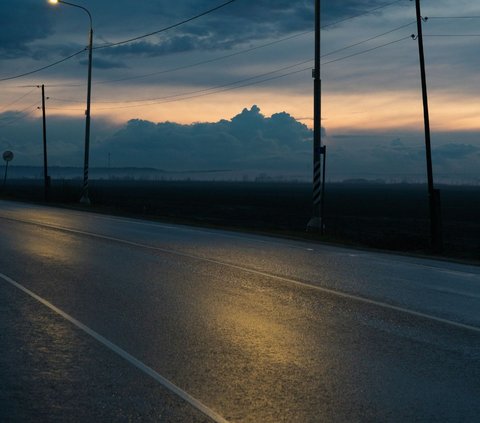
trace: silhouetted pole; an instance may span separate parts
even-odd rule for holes
[[[75,7],[81,9],[87,13],[90,22],[89,39],[88,52],[89,50],[88,71],[87,94],[87,104],[85,113],[86,117],[85,136],[84,168],[84,176],[82,192],[80,202],[86,204],[90,204],[89,193],[89,182],[88,178],[89,168],[89,155],[90,133],[90,114],[91,92],[92,64],[93,36],[93,23],[91,13],[85,7],[63,0],[49,0],[49,2],[53,4],[60,3]]]
[[[310,220],[307,226],[307,230],[318,231],[322,234],[324,229],[323,214],[323,196],[324,190],[322,178],[322,169],[321,156],[323,152],[321,142],[321,83],[320,60],[320,43],[321,39],[320,30],[320,0],[315,0],[315,68],[313,69],[314,87],[314,123],[313,146],[313,216]]]
[[[84,179],[82,195],[80,201],[82,203],[86,204],[90,204],[89,191],[89,156],[90,134],[90,119],[91,97],[92,62],[93,36],[93,29],[91,17],[89,12],[90,21],[89,46],[88,76],[87,99],[86,119],[85,142],[84,167]]]
[[[43,144],[44,166],[44,197],[45,201],[48,201],[49,187],[49,181],[47,159],[47,146],[46,123],[46,113],[45,92],[45,88],[43,83],[41,87],[42,91],[42,110],[43,132]]]
[[[430,220],[431,238],[431,244],[434,251],[440,252],[443,247],[440,209],[440,191],[434,188],[431,149],[430,130],[428,100],[423,42],[422,19],[421,13],[420,0],[415,0],[416,7],[417,29],[417,36],[419,51],[420,66],[422,90],[424,117],[425,140],[427,169]]]
[[[8,170],[9,161],[6,161],[5,164],[5,169],[2,188],[3,190],[4,188],[5,187],[7,178]]]

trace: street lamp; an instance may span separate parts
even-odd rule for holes
[[[91,88],[92,66],[93,29],[92,16],[88,10],[84,7],[76,4],[61,0],[49,0],[49,3],[54,4],[60,3],[63,4],[81,9],[87,13],[90,21],[89,41],[88,52],[89,50],[88,73],[87,95],[86,116],[85,139],[84,168],[84,179],[81,199],[80,202],[86,204],[90,204],[88,182],[89,160],[90,129]]]

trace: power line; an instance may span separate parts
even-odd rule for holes
[[[429,16],[428,19],[480,19],[480,16],[433,16]]]
[[[200,65],[231,57],[269,46],[308,34],[314,32],[310,30],[268,43],[247,49],[240,52],[230,54],[216,58],[188,65],[153,73],[113,80],[109,80],[94,82],[94,84],[101,84],[113,82],[119,82],[132,79],[137,79],[174,71],[181,70]],[[112,43],[94,47],[94,49],[101,49],[127,43],[137,39],[144,38],[157,33],[164,32],[206,15],[226,6],[237,0],[231,0],[191,18],[190,18],[154,32],[116,43]],[[66,61],[88,49],[85,48],[80,51],[55,62],[38,69],[18,75],[0,79],[0,82],[19,78],[33,74],[49,68]],[[362,16],[366,15],[398,3],[403,0],[395,0],[395,1],[381,5],[358,14],[322,26],[322,29]],[[81,84],[72,84],[70,85],[49,85],[49,87],[77,87]]]
[[[480,37],[480,34],[425,34],[424,37]]]
[[[296,34],[267,43],[249,48],[236,52],[214,58],[197,62],[190,64],[167,69],[146,74],[109,80],[98,81],[94,82],[95,85],[100,84],[105,84],[128,81],[129,80],[140,79],[179,71],[211,63],[233,57],[280,43],[303,36],[307,34],[312,34],[313,30],[306,31]],[[417,21],[413,21],[409,23],[398,27],[391,30],[367,39],[359,42],[339,49],[322,56],[323,57],[337,53],[383,36],[407,27],[415,23]],[[80,84],[58,85],[48,85],[48,87],[71,87],[84,86]]]
[[[10,103],[9,103],[3,107],[3,111],[0,112],[1,113],[2,113],[8,109],[11,106],[22,100],[22,99],[26,97],[36,90],[36,85],[35,88],[34,88],[27,93],[16,99]]]
[[[270,42],[225,55],[210,59],[168,69],[160,71],[144,74],[134,76],[115,79],[99,81],[94,82],[95,85],[100,84],[106,84],[120,82],[137,79],[147,78],[153,76],[179,71],[222,60],[233,57],[270,46],[306,35],[315,32],[312,30],[302,32]],[[393,5],[403,0],[397,0],[392,2],[391,2],[366,11],[326,25],[322,26],[322,29],[368,14]],[[73,87],[82,86],[78,84],[62,85],[59,84],[55,85],[49,85],[50,88],[55,87]],[[381,36],[405,27],[404,25],[388,32],[378,36]],[[407,24],[407,26],[412,24]]]
[[[400,26],[390,30],[366,39],[330,52],[325,54],[321,56],[323,58],[354,47],[363,44],[394,32],[409,26],[417,21],[413,21],[411,22]],[[142,102],[146,102],[153,101],[165,98],[164,96],[160,98],[148,99],[129,100],[123,101],[126,103]],[[291,66],[287,66],[286,68],[281,68],[271,72],[266,73],[268,74],[277,72],[288,69],[292,67],[300,65],[312,61],[310,60],[303,61]],[[52,100],[63,102],[78,103],[83,103],[83,101],[77,100],[57,98],[52,98]],[[102,103],[118,103],[118,101],[96,101],[97,104]],[[246,80],[253,79],[257,78],[258,76],[251,78],[247,78]],[[169,71],[166,70],[161,72],[165,73]],[[182,96],[180,95],[174,95],[173,97]],[[259,76],[265,76],[265,73]],[[244,82],[245,80],[242,80],[238,82]],[[209,88],[212,89],[219,87]],[[198,91],[204,91],[203,89]],[[195,91],[191,93],[197,93]]]
[[[21,74],[9,77],[4,78],[0,78],[0,82],[3,81],[11,80],[16,79],[33,74],[52,67],[64,62],[82,53],[87,50],[87,48],[83,48],[83,49],[73,54],[55,62],[37,69]]]
[[[411,39],[411,36],[407,36],[400,39],[395,40],[366,50],[348,55],[338,59],[334,59],[327,62],[322,63],[322,65],[325,65],[333,63],[347,59],[352,57],[370,52],[393,44],[398,43],[407,39]]]
[[[30,109],[32,107],[37,106],[38,102],[37,100],[36,102],[28,106],[21,110],[13,112],[16,113],[22,113],[26,110]],[[8,117],[7,118],[8,120]]]
[[[178,71],[195,67],[205,64],[211,63],[257,50],[305,35],[314,32],[310,30],[267,43],[261,45],[255,46],[236,52],[214,58],[193,63],[150,73],[115,79],[97,81],[93,82],[94,85],[105,84],[128,81],[129,80],[139,79]],[[83,84],[54,84],[50,85],[45,85],[51,88],[66,88],[83,86]]]
[[[39,103],[37,102],[20,111],[17,113],[23,113],[27,110],[33,107],[33,109],[29,112],[22,115],[12,120],[0,125],[0,129],[1,128],[5,127],[22,120],[27,118],[29,116],[35,111],[37,110],[37,106]]]
[[[97,111],[124,109],[148,105],[162,104],[167,103],[187,100],[206,96],[228,91],[230,91],[246,87],[248,86],[257,85],[261,83],[286,77],[292,75],[311,70],[311,66],[310,67],[304,68],[284,74],[268,78],[258,81],[248,83],[234,87],[225,88],[214,91],[201,94],[193,95],[186,97],[171,99],[167,99],[146,104],[123,106],[112,107],[104,108],[96,108]],[[67,109],[61,108],[49,107],[49,110],[57,110],[80,111],[84,109],[72,109],[74,108]],[[188,94],[184,93],[183,96]],[[233,83],[229,85],[236,84]]]
[[[151,104],[157,104],[157,101],[163,100],[195,94],[227,87],[256,79],[293,68],[304,64],[312,62],[312,59],[309,59],[271,71],[230,83],[185,93],[153,98],[148,99],[130,100],[122,101],[122,103],[143,103],[130,106],[125,106],[125,108],[143,106]],[[64,99],[52,97],[51,100],[55,101],[71,103],[82,103],[82,101],[68,99]],[[103,102],[95,102],[99,104],[118,103],[120,101],[105,101]],[[118,106],[118,108],[123,108],[123,106]],[[104,109],[96,109],[100,111]]]
[[[225,88],[210,92],[174,99],[167,99],[162,101],[146,104],[148,105],[169,103],[172,102],[187,100],[195,98],[202,97],[219,93],[223,92],[230,91],[242,88],[249,86],[257,85],[261,83],[278,79],[310,70],[311,70],[311,66],[307,68],[304,68],[284,74],[267,78],[261,80],[248,83],[234,87]],[[134,106],[123,106],[108,108],[99,108],[96,110],[106,110],[127,108],[140,106],[136,105]]]
[[[139,104],[124,106],[116,106],[112,107],[96,108],[97,111],[123,109],[167,103],[192,99],[238,89],[253,85],[257,85],[261,83],[278,79],[309,70],[311,70],[311,67],[300,69],[280,75],[267,78],[261,80],[243,84],[238,86],[231,86],[247,81],[278,72],[285,69],[295,67],[301,64],[311,62],[314,60],[310,59],[304,62],[300,62],[290,66],[235,82],[221,86],[212,87],[194,92],[186,93],[159,98],[155,101]],[[326,62],[322,63],[322,66],[341,61],[346,59],[373,51],[411,38],[411,36],[407,36],[366,50]],[[54,108],[50,107],[50,109],[57,110],[64,110],[79,111],[84,109],[72,109]]]
[[[160,33],[179,26],[197,19],[213,12],[228,5],[229,4],[234,2],[237,0],[229,0],[229,1],[195,16],[177,23],[170,26],[157,31],[127,40],[115,43],[108,44],[94,47],[93,49],[101,49],[115,46],[127,43],[159,33]],[[55,66],[72,58],[87,50],[89,48],[83,48],[83,49],[73,54],[55,62],[40,68],[21,74],[9,77],[4,78],[0,78],[0,82],[19,78],[30,75]]]
[[[94,49],[100,49],[112,47],[128,43],[154,35],[161,33],[197,19],[204,16],[216,11],[236,1],[237,0],[230,0],[216,7],[195,16],[177,23],[153,32],[118,42],[114,43],[111,43],[94,47]],[[324,28],[332,26],[376,11],[390,6],[402,1],[404,0],[395,0],[395,1],[384,4],[366,11],[322,26]]]
[[[320,28],[323,29],[332,26],[334,26],[349,20],[369,14],[379,10],[393,5],[401,2],[404,0],[396,0],[389,3],[384,4],[374,8],[370,9],[367,11],[336,21],[329,24],[324,25]]]
[[[158,34],[177,27],[207,15],[216,11],[236,1],[237,0],[230,0],[218,6],[187,19],[156,31],[155,31],[142,35],[125,40],[119,42],[111,43],[94,47],[94,49],[103,49],[125,44],[145,38],[154,35]]]
[[[410,23],[403,25],[400,26],[388,31],[358,42],[338,49],[322,55],[321,57],[323,58],[337,53],[351,48],[379,38],[381,37],[397,31],[412,25],[413,24],[417,22],[415,21],[411,21]]]

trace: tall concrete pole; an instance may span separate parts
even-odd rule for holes
[[[417,29],[417,35],[419,54],[422,92],[424,119],[424,126],[426,154],[427,174],[430,220],[431,246],[435,252],[439,252],[443,249],[441,220],[440,191],[434,187],[432,161],[429,117],[428,98],[426,76],[424,50],[423,41],[422,18],[421,11],[420,0],[415,0],[416,7]]]
[[[84,168],[84,177],[82,194],[80,202],[86,204],[90,204],[89,191],[89,156],[90,134],[90,126],[91,92],[92,68],[92,61],[93,39],[93,29],[91,24],[90,28],[89,39],[89,51],[88,72],[87,95],[86,121],[85,136]]]
[[[313,216],[307,226],[307,230],[323,232],[324,225],[323,218],[323,194],[322,167],[321,156],[323,152],[321,140],[321,83],[320,60],[320,44],[321,40],[320,19],[320,0],[315,0],[315,68],[313,69],[314,87],[314,123],[313,146]]]
[[[59,3],[71,6],[82,10],[88,14],[90,26],[89,35],[89,44],[88,49],[89,53],[88,68],[87,97],[87,102],[85,114],[86,115],[85,136],[84,168],[84,176],[82,192],[80,202],[86,204],[90,204],[88,180],[89,166],[89,156],[90,134],[90,115],[91,93],[92,65],[93,35],[93,23],[92,16],[88,9],[80,5],[63,0],[48,0],[53,4]]]

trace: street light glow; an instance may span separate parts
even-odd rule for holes
[[[58,0],[49,0],[49,3],[53,4],[57,4],[58,2]]]

